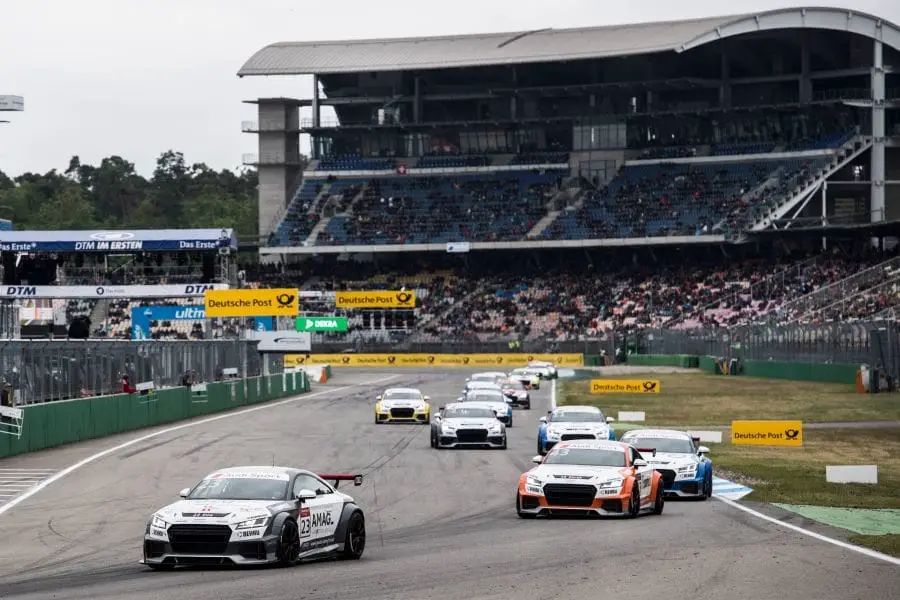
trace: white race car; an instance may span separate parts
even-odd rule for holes
[[[556,444],[562,441],[579,440],[615,440],[615,433],[610,424],[615,420],[611,417],[606,417],[598,407],[586,405],[567,405],[548,412],[548,415],[540,418],[541,425],[538,432],[537,449],[539,454],[544,455]]]
[[[384,391],[384,393],[376,397],[375,412],[375,423],[406,422],[429,424],[431,419],[429,397],[423,394],[420,389],[408,388],[391,388]]]
[[[674,430],[645,429],[629,431],[622,436],[621,441],[633,445],[662,477],[665,493],[670,496],[687,497],[695,497],[706,500],[712,496],[713,478],[713,464],[707,455],[710,451],[709,447],[697,445],[699,438],[694,438],[686,432]]]
[[[180,565],[251,565],[279,563],[288,567],[304,559],[336,554],[346,558],[359,559],[363,554],[366,533],[364,513],[351,496],[337,491],[338,482],[347,480],[362,485],[362,475],[318,474],[297,468],[248,466],[222,469],[209,474],[193,487],[180,491],[181,500],[160,509],[151,516],[145,528],[142,563],[154,570],[171,570]]]
[[[465,393],[462,397],[457,398],[456,402],[476,402],[485,405],[490,406],[495,413],[497,418],[501,420],[507,427],[513,427],[513,409],[508,398],[503,393],[500,389],[475,389]]]
[[[557,370],[553,363],[544,361],[532,361],[528,363],[527,369],[537,372],[542,379],[556,379],[558,376]]]
[[[473,381],[471,380],[466,382],[466,384],[462,392],[463,395],[471,391],[480,390],[502,391],[502,387],[499,381],[487,381],[479,380]]]
[[[525,367],[515,369],[509,373],[508,378],[521,381],[524,385],[530,389],[538,390],[540,389],[541,379],[540,375],[533,370]]]
[[[465,381],[470,382],[477,382],[500,383],[508,376],[502,372],[482,372],[473,374]]]
[[[475,402],[453,403],[443,408],[432,423],[431,436],[431,447],[439,449],[465,447],[481,447],[507,449],[506,426],[498,419],[492,405]]]

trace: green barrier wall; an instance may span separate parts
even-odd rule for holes
[[[22,438],[0,434],[0,458],[60,446],[67,444],[231,410],[250,405],[305,393],[311,389],[305,373],[297,372],[207,384],[206,393],[193,393],[186,387],[157,390],[150,396],[127,394],[46,403],[24,407]]]
[[[743,375],[753,377],[785,379],[789,380],[847,384],[851,385],[855,384],[857,371],[860,365],[799,363],[753,360],[745,360],[743,364]],[[711,374],[722,374],[716,358],[711,356],[667,355],[629,355],[626,362],[631,365],[650,366],[670,366],[700,369]]]

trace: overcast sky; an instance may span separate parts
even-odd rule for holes
[[[807,5],[830,5],[868,12],[900,23],[900,3],[896,0],[854,0],[802,3],[766,0],[715,2],[704,0],[639,0],[631,3],[602,0],[404,0],[320,2],[291,0],[0,0],[0,94],[23,95],[25,112],[0,115],[12,123],[0,125],[0,170],[11,175],[66,167],[71,156],[79,155],[83,162],[94,162],[116,153],[135,163],[140,173],[151,173],[156,155],[170,148],[184,152],[189,162],[205,162],[215,168],[239,167],[242,153],[256,153],[255,136],[240,132],[240,121],[256,119],[254,107],[240,101],[265,96],[310,97],[311,81],[308,77],[236,78],[237,69],[258,49],[272,42],[432,35],[589,26],[711,16]]]

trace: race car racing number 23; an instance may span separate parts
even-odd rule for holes
[[[307,538],[311,536],[311,510],[307,507],[301,507],[299,514],[299,526],[300,538]]]

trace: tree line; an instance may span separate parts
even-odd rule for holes
[[[159,155],[152,177],[146,178],[137,173],[132,163],[119,156],[104,158],[97,166],[82,163],[78,156],[73,156],[64,172],[54,169],[44,174],[26,173],[12,179],[0,170],[0,218],[11,219],[16,230],[134,229],[183,228],[234,228],[240,238],[255,238],[258,234],[257,172],[253,169],[216,171],[202,163],[189,164],[182,153],[169,150]]]

